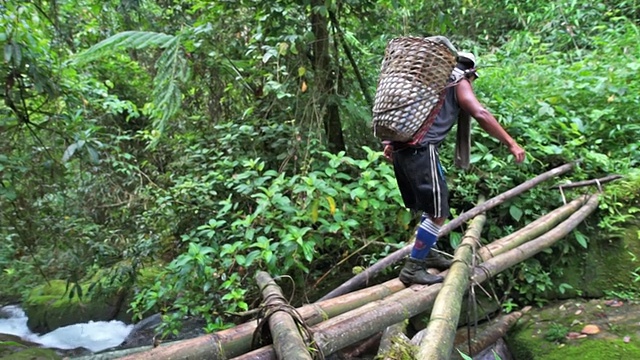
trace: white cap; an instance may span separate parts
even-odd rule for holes
[[[476,64],[476,58],[474,54],[469,52],[458,52],[458,59],[457,57],[458,62],[471,62],[472,66],[470,67],[472,68],[464,71],[469,73],[471,69],[475,77],[480,77],[475,69],[477,65]]]

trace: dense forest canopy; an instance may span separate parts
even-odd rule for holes
[[[480,194],[491,197],[559,164],[581,159],[581,164],[565,181],[577,181],[617,173],[626,178],[608,188],[598,219],[588,226],[615,235],[620,225],[640,209],[639,202],[640,64],[640,7],[636,1],[554,1],[470,0],[413,2],[398,0],[213,1],[195,0],[31,0],[0,3],[1,84],[0,125],[0,281],[6,298],[17,298],[33,285],[55,278],[74,284],[91,279],[101,291],[135,290],[131,308],[138,315],[157,308],[181,318],[185,313],[205,316],[210,331],[228,325],[231,314],[248,308],[252,272],[261,268],[275,275],[290,275],[298,285],[313,285],[325,272],[350,273],[353,267],[369,265],[406,242],[415,219],[402,206],[391,166],[381,159],[381,148],[370,129],[372,101],[386,41],[399,35],[447,35],[458,49],[478,54],[480,78],[474,85],[480,99],[528,152],[526,163],[516,166],[505,149],[475,126],[470,170],[461,172],[452,166],[453,145],[446,144],[441,151],[452,193],[452,210],[457,214],[473,205]],[[561,203],[561,196],[541,187],[490,212],[486,238],[500,237]],[[550,271],[541,269],[546,253],[524,265],[543,286],[511,285],[506,298],[515,302],[533,302],[549,283]],[[556,250],[565,256],[588,246],[588,236],[576,231],[575,238]],[[454,232],[448,241],[455,247],[461,235]]]

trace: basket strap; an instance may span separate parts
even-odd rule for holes
[[[418,144],[424,137],[434,122],[444,102],[446,96],[446,92],[448,87],[442,90],[439,100],[435,107],[432,110],[426,119],[416,133],[411,141],[406,144],[409,146],[414,146]]]

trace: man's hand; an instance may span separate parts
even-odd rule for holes
[[[509,146],[509,151],[514,155],[516,163],[521,163],[524,161],[525,157],[525,150],[518,145],[517,143],[513,143],[513,144]]]
[[[389,144],[386,144],[384,148],[383,154],[386,160],[392,163],[393,161],[393,146]]]

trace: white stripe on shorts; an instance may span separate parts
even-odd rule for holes
[[[432,179],[433,183],[433,196],[434,212],[433,217],[438,218],[442,217],[442,206],[440,197],[441,193],[440,182],[440,175],[438,167],[438,160],[437,147],[432,144],[428,144],[429,150],[430,163]]]

